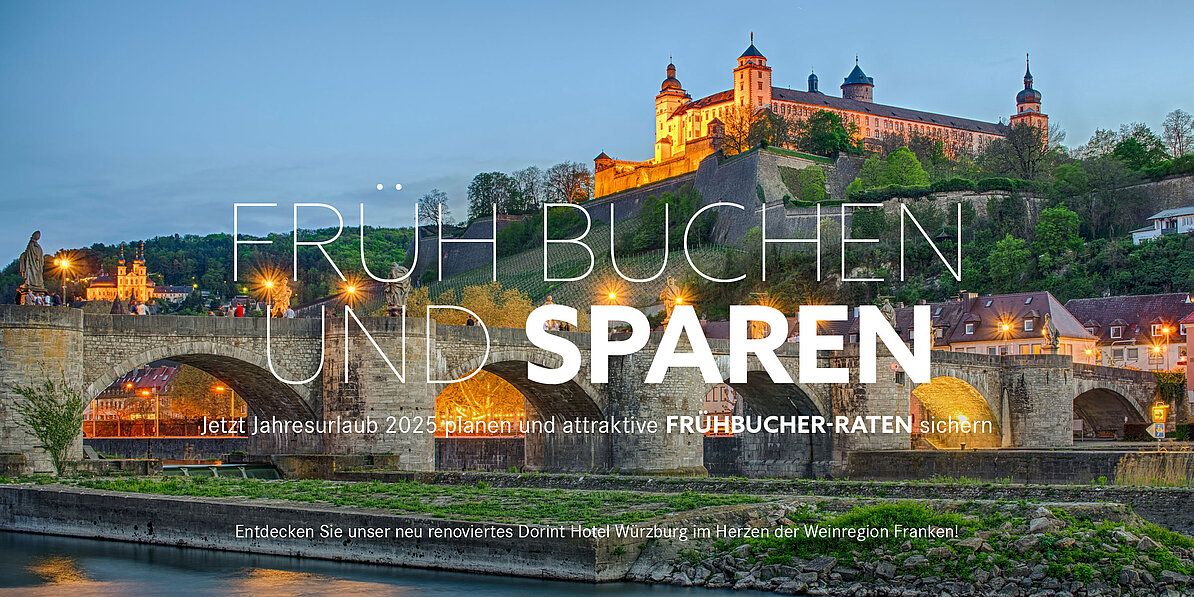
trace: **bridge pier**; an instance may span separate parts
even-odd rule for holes
[[[79,391],[83,384],[83,312],[77,309],[31,305],[0,305],[0,453],[16,453],[25,455],[25,469],[19,473],[53,473],[52,459],[20,425],[14,406],[19,397],[12,389],[13,385],[36,386],[48,381],[68,385]],[[82,458],[82,438],[80,434],[67,458]]]
[[[1025,448],[1073,447],[1073,401],[1076,394],[1072,357],[1064,355],[1003,356],[1003,399],[1006,405],[1007,419],[1004,424],[1010,431],[1012,446]]]
[[[611,358],[609,367],[610,381],[601,388],[608,400],[608,415],[618,419],[625,417],[659,421],[659,432],[652,434],[624,433],[611,436],[611,465],[613,469],[628,473],[687,475],[708,475],[704,464],[704,436],[699,433],[683,433],[666,429],[667,418],[672,415],[695,416],[701,410],[707,387],[699,371],[693,368],[671,368],[661,384],[644,384],[651,362],[652,350],[635,354]],[[680,341],[677,352],[685,352],[687,341]]]

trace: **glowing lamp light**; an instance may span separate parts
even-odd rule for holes
[[[1160,346],[1154,346],[1153,348],[1153,352],[1156,353],[1160,353],[1162,349],[1161,348]]]
[[[130,382],[129,382],[125,384],[125,388],[128,389],[132,389],[134,386],[134,384]]]
[[[1094,353],[1093,352],[1091,349],[1086,349],[1085,352],[1086,355],[1090,355]]]
[[[608,293],[608,297],[612,302],[612,300],[616,300],[617,294],[616,292],[610,292]]]
[[[348,286],[346,289],[347,292],[351,294],[354,293],[355,293],[355,286]]]
[[[1167,335],[1171,333],[1171,329],[1169,326],[1165,326],[1162,328],[1162,332]]]
[[[682,297],[678,297],[677,299],[676,297],[676,303],[677,305],[682,304],[685,302],[683,298]]]
[[[223,385],[218,385],[214,387],[213,386],[213,390],[218,393],[223,393],[226,389]]]
[[[151,392],[149,391],[151,390],[145,389],[141,391],[141,395],[144,396],[150,396]]]
[[[1011,330],[1011,325],[1006,323],[1005,323],[1001,325],[1001,327],[1002,331],[1007,332]]]
[[[265,282],[265,286],[268,288],[272,288],[273,286],[273,281],[271,280],[266,280]]]

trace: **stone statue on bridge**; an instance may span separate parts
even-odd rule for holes
[[[1044,314],[1044,322],[1042,328],[1042,336],[1044,340],[1042,347],[1042,352],[1049,354],[1056,354],[1060,344],[1059,330],[1053,322],[1049,313]]]
[[[19,269],[24,281],[19,291],[23,298],[31,294],[40,295],[45,293],[44,280],[44,253],[38,241],[41,235],[40,231],[35,231],[31,236],[26,249],[19,257]]]
[[[896,312],[889,298],[885,298],[880,309],[884,317],[889,323],[893,330],[896,328]]]
[[[673,311],[676,305],[683,302],[682,293],[680,288],[673,277],[669,276],[665,287],[659,296],[664,306],[666,315],[663,324],[669,322]]]
[[[405,306],[408,295],[412,288],[412,284],[407,276],[408,269],[392,261],[389,278],[394,279],[403,278],[401,281],[385,283],[384,292],[387,309],[387,314],[391,317],[397,317],[402,308]]]
[[[272,298],[273,302],[271,313],[271,317],[278,318],[284,318],[287,310],[289,309],[293,293],[287,281],[284,279],[279,281],[273,290]]]

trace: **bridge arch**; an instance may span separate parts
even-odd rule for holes
[[[796,478],[816,478],[829,476],[833,458],[833,438],[831,433],[745,433],[730,437],[705,437],[705,464],[712,474],[740,476]],[[739,397],[733,414],[746,417],[780,417],[821,416],[831,423],[832,415],[828,400],[812,388],[804,384],[774,383],[769,374],[756,365],[748,370],[746,383],[726,383]]]
[[[529,379],[527,370],[528,362],[544,367],[557,367],[562,361],[558,354],[536,349],[513,349],[497,348],[483,362],[479,356],[449,369],[445,379],[459,379],[480,368],[501,378],[522,393],[530,407],[527,412],[527,420],[548,421],[554,419],[557,426],[566,420],[603,420],[608,407],[604,393],[597,391],[589,382],[584,368],[571,380],[562,384],[540,384]],[[597,472],[609,470],[611,463],[611,441],[608,434],[564,434],[557,428],[554,433],[543,433],[533,425],[524,442],[525,464],[528,469],[556,472]],[[434,384],[437,398],[449,384]]]
[[[286,420],[314,420],[317,411],[309,386],[285,384],[273,376],[263,353],[212,341],[187,341],[168,344],[142,351],[126,358],[101,372],[86,388],[86,399],[89,403],[122,375],[148,363],[160,360],[168,360],[191,366],[210,374],[228,384],[248,405],[255,415],[268,418],[273,417]],[[280,376],[290,379],[298,379],[296,374],[275,362],[274,367]]]
[[[1144,423],[1148,420],[1136,403],[1114,389],[1103,387],[1094,387],[1081,392],[1073,400],[1074,418],[1083,421],[1083,434],[1092,437],[1123,437],[1125,424],[1132,423]]]
[[[982,448],[1001,448],[1002,438],[1000,419],[992,408],[989,399],[970,383],[958,377],[944,375],[931,378],[928,383],[920,384],[912,390],[910,409],[914,416],[913,447],[940,449],[955,449],[963,447]],[[978,426],[974,431],[964,431],[963,423]],[[920,426],[925,423],[931,426],[929,432],[923,432]]]

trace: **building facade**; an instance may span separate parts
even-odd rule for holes
[[[1132,231],[1133,243],[1139,245],[1142,241],[1155,239],[1165,235],[1188,233],[1194,232],[1194,206],[1164,210],[1148,218],[1150,224],[1145,227]]]
[[[1059,344],[1057,354],[1072,355],[1074,361],[1080,363],[1094,363],[1095,338],[1049,291],[980,296],[975,293],[962,292],[957,298],[938,303],[924,303],[929,307],[932,327],[933,349],[987,355],[1030,355],[1044,352],[1043,331],[1047,315],[1058,330]],[[896,330],[910,346],[913,338],[913,307],[901,306],[895,309]],[[849,343],[857,343],[859,338],[857,313],[843,327]]]
[[[1095,364],[1155,371],[1184,371],[1186,367],[1188,330],[1185,321],[1194,311],[1189,295],[1184,293],[1109,297],[1069,300],[1065,306],[1097,340],[1093,353]]]
[[[615,160],[603,152],[595,160],[595,196],[599,197],[696,170],[700,161],[718,150],[726,120],[740,113],[752,114],[765,108],[791,121],[800,121],[819,111],[828,111],[857,126],[859,138],[866,143],[876,142],[888,134],[907,136],[922,135],[940,141],[950,155],[979,152],[992,140],[1006,135],[1007,125],[950,116],[874,103],[874,78],[866,75],[857,63],[840,86],[841,98],[820,92],[818,77],[810,73],[806,91],[772,86],[772,71],[767,58],[754,46],[753,42],[738,59],[732,73],[733,88],[694,100],[677,79],[675,64],[668,64],[665,78],[655,99],[655,145],[653,158],[646,161]],[[1026,68],[1023,90],[1016,97],[1017,112],[1009,118],[1012,124],[1023,122],[1048,129],[1048,116],[1041,111],[1041,93],[1032,88],[1033,77]]]
[[[129,265],[126,261],[122,245],[120,257],[117,263],[117,273],[114,279],[101,269],[100,274],[90,282],[86,290],[86,301],[100,301],[127,300],[130,296],[138,302],[143,303],[155,297],[155,283],[148,278],[144,257],[144,247],[143,243]]]

